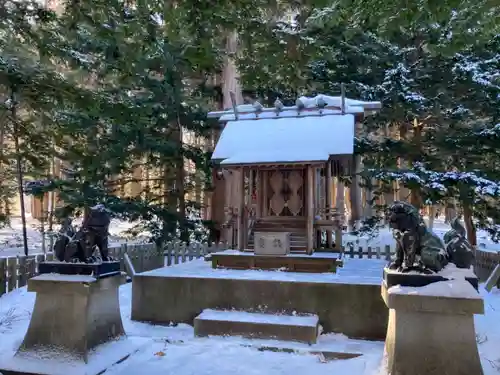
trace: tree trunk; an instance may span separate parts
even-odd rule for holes
[[[4,174],[3,157],[4,148],[5,132],[5,117],[7,116],[2,116],[0,119],[0,179],[4,180],[3,179],[7,176],[2,175]],[[2,191],[2,195],[0,197],[0,218],[3,214],[3,216],[7,217],[7,207],[8,203],[6,199],[4,201],[3,193]]]
[[[368,183],[368,185],[365,189],[365,204],[364,217],[369,218],[373,216],[373,201],[372,203],[373,197],[373,187],[375,183],[375,179],[371,179]]]
[[[362,218],[363,212],[361,196],[361,179],[359,174],[362,170],[362,159],[361,155],[355,155],[354,158],[353,168],[354,168],[349,191],[350,197],[350,209],[351,213],[350,218],[350,227],[356,229],[357,225]],[[355,128],[356,136],[360,136],[362,131],[362,125],[357,121]]]
[[[433,228],[434,223],[436,214],[436,206],[433,205],[429,207],[429,213],[428,226],[429,230],[432,230]]]
[[[409,189],[404,186],[400,183],[398,183],[398,200],[403,201],[408,201],[409,199],[410,193]],[[407,125],[402,123],[399,127],[399,137],[402,141],[407,139]],[[404,170],[408,169],[408,163],[405,159],[399,158],[399,169],[403,169]]]
[[[48,212],[48,222],[49,240],[49,251],[52,251],[53,247],[53,235],[52,235],[54,219],[54,215],[56,204],[56,194],[54,190],[49,193]],[[51,166],[51,172],[50,174],[52,179],[55,179],[56,175],[56,161],[53,156]]]
[[[236,31],[228,31],[228,35],[226,41],[226,55],[223,70],[223,102],[224,110],[233,107],[229,93],[234,92],[236,99],[236,104],[243,104],[243,98],[241,86],[239,82],[239,77],[235,61],[232,55],[238,52],[238,35]]]
[[[349,189],[350,211],[350,228],[356,228],[358,224],[362,217],[361,187],[360,188],[361,180],[359,174],[361,171],[362,164],[360,155],[356,155],[354,158],[354,174],[352,177],[352,181]]]
[[[467,238],[473,247],[477,246],[477,236],[476,229],[473,222],[472,207],[467,203],[463,202],[464,223],[466,230],[467,234]]]
[[[24,179],[22,167],[22,160],[20,150],[20,145],[19,141],[20,133],[19,127],[17,121],[17,106],[15,93],[15,89],[11,87],[11,111],[13,126],[13,131],[14,141],[16,160],[16,173],[18,188],[18,192],[20,200],[20,208],[22,224],[23,246],[25,255],[28,256],[28,242],[27,238],[26,217],[24,195]]]
[[[423,204],[422,200],[421,187],[416,187],[411,190],[410,199],[411,204],[418,209],[421,209]],[[414,132],[414,136],[413,137],[418,150],[421,150],[422,146],[421,140],[422,140],[423,125],[418,123],[415,119],[415,124],[413,128]],[[414,156],[412,159],[412,164],[421,160],[420,156]]]
[[[40,223],[40,230],[42,237],[42,253],[46,254],[46,242],[45,223],[45,217],[44,206],[45,202],[44,197],[45,194],[40,197],[41,210]]]

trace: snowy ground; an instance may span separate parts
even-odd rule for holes
[[[0,258],[10,256],[24,255],[21,218],[12,218],[10,227],[0,228]],[[42,253],[42,236],[39,227],[40,223],[29,216],[27,218],[27,233],[29,250],[29,254],[33,255]],[[117,220],[112,220],[109,230],[110,234],[110,244],[115,245],[126,242],[128,240],[125,234],[126,231],[135,225],[135,223],[130,223]],[[47,250],[49,247],[49,241],[47,238],[46,243]],[[79,225],[78,220],[74,220],[74,224]]]
[[[236,337],[220,338],[194,338],[192,326],[182,324],[174,327],[155,326],[130,320],[131,300],[131,284],[120,287],[120,303],[125,329],[129,337],[146,337],[150,340],[139,351],[123,362],[112,367],[105,373],[112,375],[134,375],[142,373],[153,375],[175,374],[180,375],[261,375],[341,374],[364,375],[384,375],[381,367],[383,352],[383,342],[371,342],[348,339],[341,335],[330,334],[321,336],[318,343],[310,347],[306,345],[264,340],[248,340]],[[6,354],[15,350],[25,334],[33,307],[35,295],[22,288],[0,297],[0,353]],[[500,371],[500,324],[500,291],[495,289],[489,294],[481,289],[481,294],[485,300],[486,315],[476,317],[477,340],[485,375],[497,375]],[[318,355],[305,353],[308,351],[343,351],[363,353],[362,357],[346,360],[338,360],[326,361]],[[364,260],[347,260],[346,269],[350,268],[355,269],[381,267],[380,261]],[[284,347],[296,349],[297,353],[291,353],[257,350],[258,345],[274,347]]]

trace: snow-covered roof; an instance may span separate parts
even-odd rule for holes
[[[348,155],[353,154],[354,146],[354,131],[355,119],[353,114],[322,116],[287,117],[287,118],[232,121],[227,123],[212,155],[212,160],[221,161],[221,164],[236,164],[283,163],[327,161],[331,155]]]
[[[284,117],[295,117],[299,115],[303,117],[309,116],[328,115],[333,115],[345,113],[348,114],[370,114],[378,111],[381,107],[381,102],[369,102],[345,98],[338,96],[318,95],[314,97],[307,97],[303,96],[297,99],[295,106],[284,106],[278,99],[274,107],[268,108],[263,108],[259,103],[238,105],[236,109],[238,116],[237,120],[254,119],[263,119],[267,118],[272,119],[276,119]],[[225,111],[209,113],[209,117],[218,117],[221,122],[232,121],[236,120],[233,109],[229,109]]]

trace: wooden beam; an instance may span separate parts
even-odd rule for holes
[[[307,168],[307,182],[306,186],[307,192],[306,190],[307,198],[307,253],[312,254],[314,250],[313,246],[314,242],[314,230],[313,226],[314,218],[314,212],[313,191],[314,187],[313,182],[313,168],[310,164]]]

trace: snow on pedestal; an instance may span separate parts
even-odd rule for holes
[[[395,286],[388,289],[382,284],[382,296],[389,309],[389,321],[385,345],[385,358],[388,373],[400,375],[482,375],[483,373],[476,342],[474,323],[474,314],[484,314],[484,301],[474,288],[463,278],[437,282],[419,288]]]
[[[128,340],[125,336],[120,313],[118,289],[123,282],[123,275],[117,275],[99,279],[85,275],[43,274],[28,280],[28,291],[37,292],[35,304],[28,330],[21,345],[13,357],[0,358],[0,373],[7,375],[15,374],[80,375],[94,375],[100,373],[113,364],[121,360],[137,349],[145,340]]]

